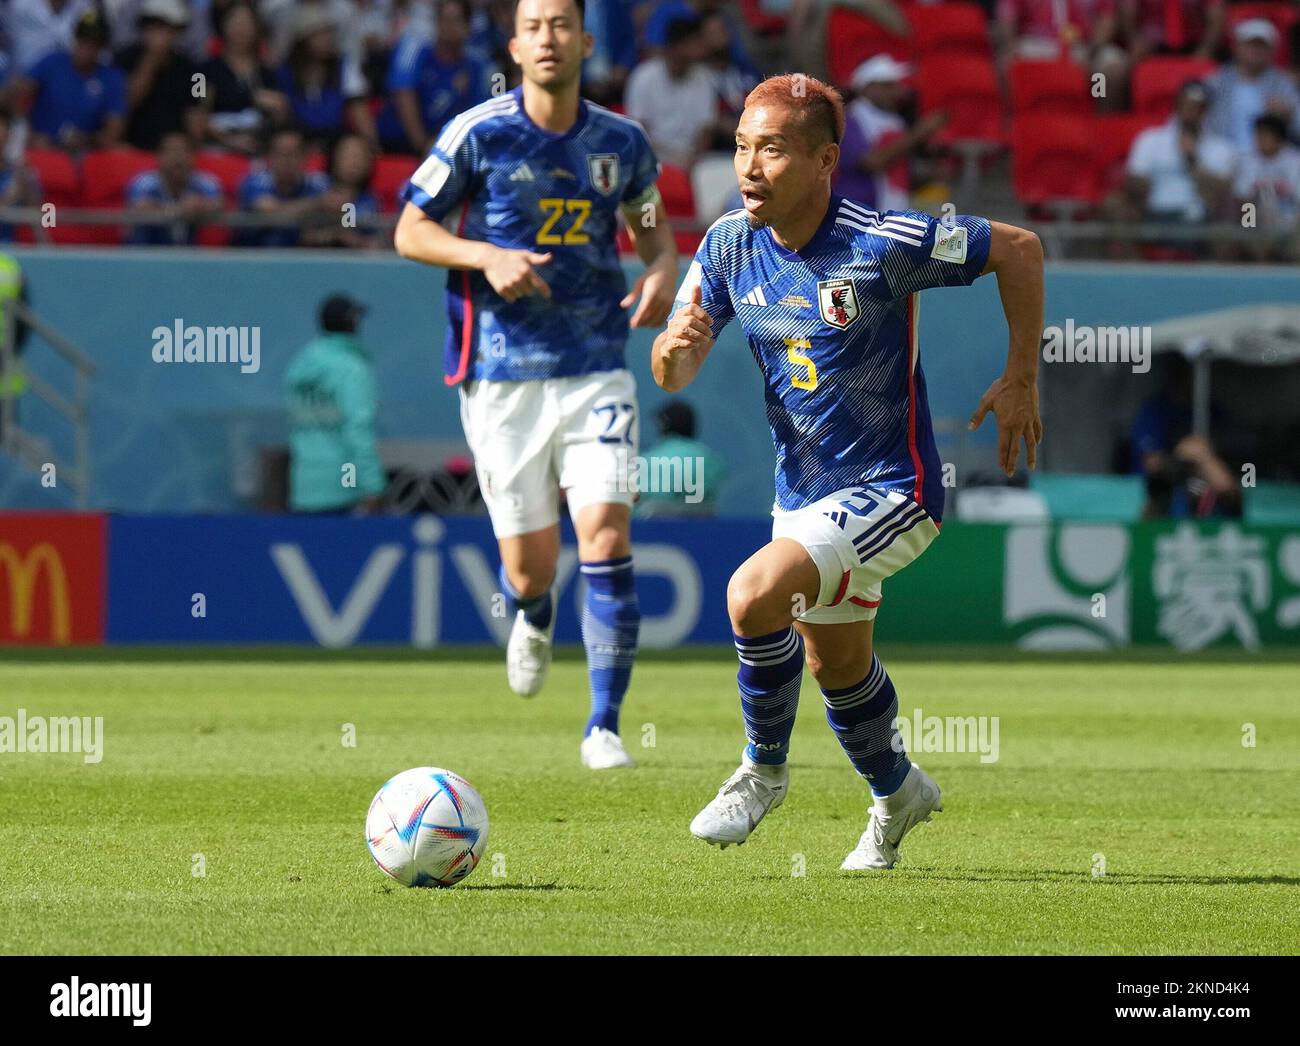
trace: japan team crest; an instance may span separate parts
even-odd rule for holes
[[[820,281],[817,286],[819,311],[822,318],[836,328],[845,329],[858,319],[860,310],[853,282],[849,280]]]
[[[589,154],[588,159],[589,172],[591,183],[595,189],[604,195],[609,195],[617,190],[620,180],[620,160],[618,155],[613,153],[602,153],[600,154]]]

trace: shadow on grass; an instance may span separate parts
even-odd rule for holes
[[[462,883],[454,888],[458,891],[548,892],[552,891],[573,892],[598,892],[603,888],[591,886],[571,885],[553,883],[531,884],[503,883]]]
[[[931,867],[908,865],[899,868],[919,873],[927,879],[960,882],[1019,882],[1090,881],[1117,886],[1148,885],[1201,885],[1218,886],[1269,885],[1300,886],[1300,877],[1276,875],[1181,875],[1173,873],[1129,873],[1111,872],[1095,877],[1090,870],[1043,870],[1020,873],[993,869],[973,869],[964,873],[941,872]]]

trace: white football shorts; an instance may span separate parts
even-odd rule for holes
[[[559,521],[559,490],[565,490],[571,518],[592,503],[634,504],[635,496],[635,461],[639,448],[639,423],[634,376],[624,369],[578,376],[524,381],[472,381],[460,386],[462,426],[474,457],[480,487],[498,539],[548,528]]]
[[[816,605],[798,617],[802,621],[813,623],[840,623],[874,619],[881,599],[881,582],[918,558],[940,532],[935,522],[918,504],[902,494],[865,486],[844,489],[801,509],[790,511],[774,509],[773,538],[790,538],[803,546],[817,565],[822,582]]]

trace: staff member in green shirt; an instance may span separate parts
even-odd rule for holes
[[[377,385],[370,354],[357,336],[357,328],[366,308],[345,295],[336,293],[322,303],[319,316],[321,333],[291,360],[286,376],[286,390],[291,426],[290,507],[294,512],[328,514],[378,511],[386,480],[378,455],[376,439]]]

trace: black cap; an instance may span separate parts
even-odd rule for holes
[[[109,28],[97,10],[89,9],[83,13],[75,24],[74,39],[85,39],[104,44],[109,40]]]
[[[320,308],[319,321],[322,329],[329,332],[355,332],[359,321],[366,311],[366,307],[343,293],[332,295],[323,301]]]
[[[694,438],[696,425],[695,413],[688,403],[680,399],[673,399],[663,405],[656,414],[656,421],[661,432],[665,435],[671,434],[689,439]]]

